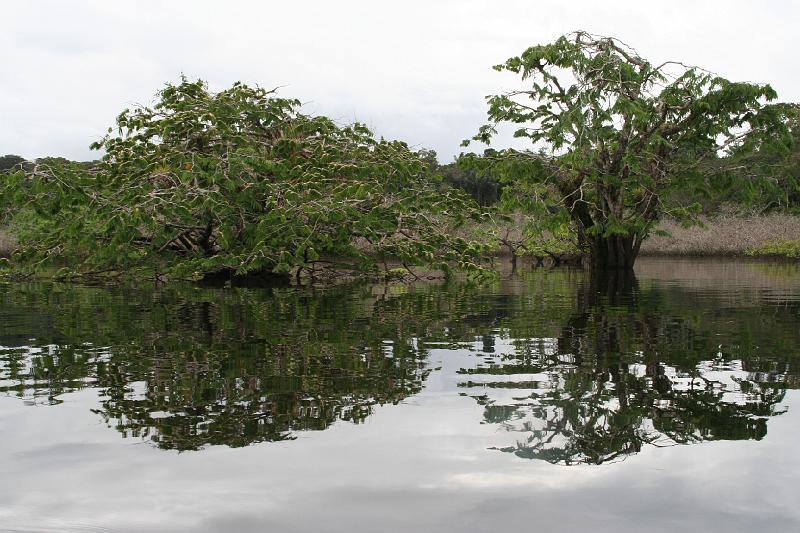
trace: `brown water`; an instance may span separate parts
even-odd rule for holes
[[[189,286],[107,288],[46,284],[0,284],[0,531],[326,531],[357,532],[430,531],[800,531],[800,454],[800,267],[754,262],[640,260],[635,280],[592,280],[578,271],[531,271],[486,285],[355,286],[321,290],[207,290]]]

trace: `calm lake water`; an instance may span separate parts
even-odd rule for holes
[[[268,290],[260,289],[213,290],[186,286],[109,288],[46,284],[0,284],[0,531],[458,532],[471,531],[670,531],[800,531],[800,268],[790,265],[742,262],[640,259],[636,279],[594,283],[582,271],[533,271],[478,287],[462,283]]]

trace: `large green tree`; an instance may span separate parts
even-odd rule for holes
[[[525,160],[531,164],[519,178],[539,199],[569,216],[581,246],[588,250],[597,269],[632,268],[641,244],[664,212],[677,217],[690,216],[692,205],[666,206],[664,200],[676,191],[694,190],[704,185],[709,176],[701,171],[703,163],[758,137],[764,142],[790,143],[779,107],[766,104],[777,96],[769,85],[733,82],[703,70],[675,62],[652,64],[619,40],[578,31],[549,44],[534,46],[494,68],[520,75],[525,85],[517,90],[488,97],[490,123],[482,127],[474,139],[488,143],[503,122],[515,125],[515,136],[531,140],[532,151],[523,152],[508,150],[497,153],[499,158]]]
[[[93,146],[106,152],[102,162],[93,168],[68,164],[43,164],[9,179],[3,199],[31,206],[44,222],[20,239],[22,265],[55,259],[78,272],[123,271],[140,268],[178,277],[268,275],[286,276],[338,266],[370,270],[384,258],[395,258],[408,266],[423,263],[447,269],[451,265],[472,266],[480,247],[451,236],[449,229],[476,212],[467,196],[453,190],[441,192],[422,155],[411,151],[405,143],[378,139],[362,124],[341,126],[327,118],[302,115],[299,101],[277,97],[271,91],[238,83],[218,93],[211,92],[203,81],[166,85],[154,105],[125,110],[103,140]]]

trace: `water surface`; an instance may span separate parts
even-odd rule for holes
[[[635,279],[593,280],[579,270],[529,271],[488,284],[362,285],[327,289],[215,290],[186,286],[108,288],[51,284],[11,284],[0,287],[0,531],[513,531],[800,531],[800,457],[795,449],[800,435],[800,269],[793,265],[750,262],[641,260]]]

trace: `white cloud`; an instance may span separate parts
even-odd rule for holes
[[[368,123],[380,134],[437,150],[444,161],[458,153],[460,140],[474,133],[485,115],[483,96],[511,86],[515,81],[488,68],[532,44],[545,42],[577,28],[620,38],[653,60],[676,59],[706,67],[729,78],[772,83],[783,101],[800,101],[800,72],[795,68],[793,28],[800,12],[795,2],[675,1],[668,3],[625,2],[489,1],[408,1],[397,3],[342,1],[271,2],[236,0],[226,2],[141,0],[131,4],[96,0],[52,1],[8,2],[2,7],[3,28],[0,35],[0,153],[17,153],[29,157],[60,155],[78,159],[93,158],[87,146],[105,131],[119,111],[135,102],[148,102],[164,82],[176,80],[181,73],[208,80],[213,88],[221,88],[237,80],[269,86],[286,85],[281,94],[308,101],[308,111],[350,121],[357,119]]]

